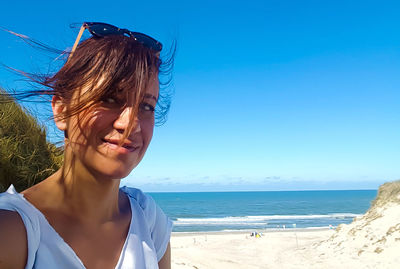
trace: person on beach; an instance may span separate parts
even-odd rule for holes
[[[66,62],[58,72],[40,81],[43,89],[30,92],[26,96],[39,94],[52,96],[51,103],[55,124],[64,134],[64,163],[58,171],[43,181],[20,193],[11,185],[9,189],[0,195],[0,268],[162,268],[171,268],[169,241],[173,223],[156,204],[152,198],[135,188],[119,187],[121,179],[127,176],[141,161],[151,140],[155,123],[164,117],[169,107],[169,98],[159,93],[159,75],[165,65],[171,66],[172,58],[164,62],[160,59],[161,43],[144,34],[123,29],[104,23],[84,23]],[[82,34],[86,29],[91,33],[91,37],[79,43]]]

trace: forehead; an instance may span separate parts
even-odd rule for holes
[[[90,96],[101,96],[111,94],[116,94],[118,95],[126,93],[130,94],[135,94],[135,90],[126,82],[122,82],[122,85],[112,87],[106,86],[104,82],[107,81],[106,75],[101,76],[97,82],[92,82],[85,85],[80,89],[74,92],[74,95],[78,98],[82,97],[90,98]],[[144,98],[156,99],[154,100],[157,101],[159,93],[159,82],[158,75],[153,75],[146,84],[146,88],[144,94]]]

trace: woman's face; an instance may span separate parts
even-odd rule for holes
[[[132,118],[134,91],[130,93],[125,108],[120,105],[126,102],[126,94],[124,93],[120,96],[112,96],[104,99],[100,105],[82,112],[67,119],[65,127],[68,134],[66,145],[72,151],[72,155],[75,159],[74,163],[80,165],[89,172],[97,177],[119,179],[127,176],[138,164],[142,159],[152,138],[154,125],[154,109],[156,105],[159,92],[159,83],[158,78],[156,75],[148,84],[144,99],[140,105],[139,112],[135,120],[132,131],[128,134],[127,138],[123,140],[123,133],[128,127]],[[86,91],[83,88],[81,95]]]

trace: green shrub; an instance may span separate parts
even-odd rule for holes
[[[37,120],[25,109],[16,103],[14,99],[7,94],[4,90],[0,89],[0,192],[5,191],[12,183],[19,192],[43,180],[60,168],[63,156],[62,149],[57,148],[54,144],[47,142],[45,128],[39,124]]]

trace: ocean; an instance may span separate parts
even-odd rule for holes
[[[342,190],[340,191],[283,191],[237,192],[207,192],[155,193],[149,193],[163,210],[174,222],[173,232],[193,232],[218,231],[275,229],[310,228],[308,229],[335,227],[342,223],[350,223],[356,217],[365,213],[378,192],[374,190]]]

